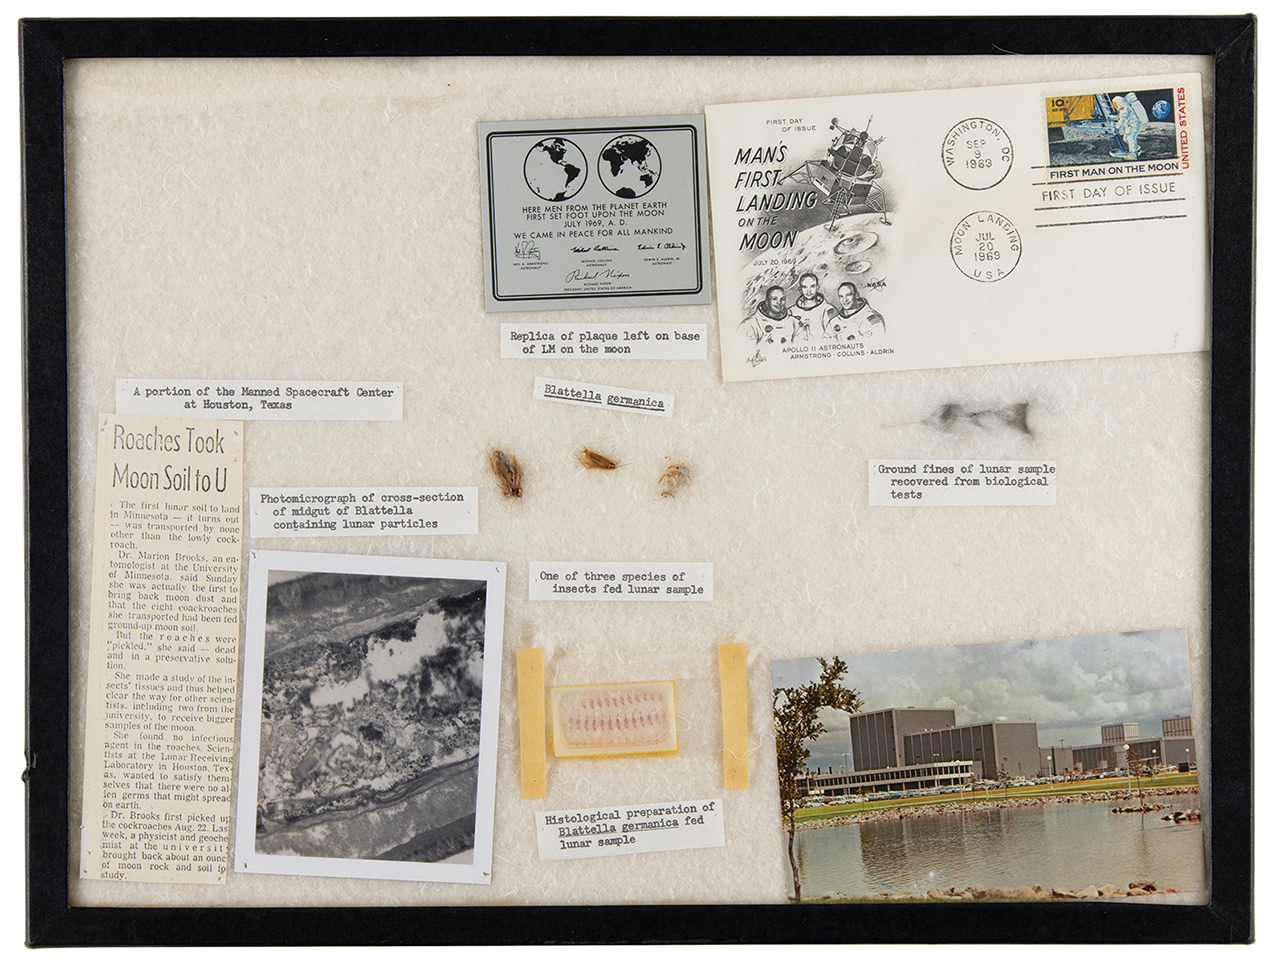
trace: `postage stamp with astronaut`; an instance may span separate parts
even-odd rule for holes
[[[1207,282],[1205,125],[1199,75],[1186,75],[832,97],[707,107],[708,162],[723,368],[726,381],[1205,350],[1209,340],[1204,299],[1184,297]],[[1081,311],[1080,278],[1106,308]],[[1135,258],[1144,265],[1141,284],[1132,284]]]

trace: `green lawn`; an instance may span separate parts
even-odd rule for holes
[[[1130,781],[1123,777],[1085,780],[1027,787],[1013,787],[972,792],[965,790],[962,801],[1048,797],[1089,792],[1104,792],[1131,787],[1136,794],[1139,783],[1144,794],[1160,788],[1182,786],[1198,786],[1198,773],[1166,773],[1156,777],[1143,777],[1140,781]],[[893,800],[880,800],[868,802],[806,808],[796,811],[796,821],[801,822],[846,814],[946,803],[961,803],[961,794],[950,793]]]

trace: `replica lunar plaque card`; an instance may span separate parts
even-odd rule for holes
[[[480,883],[490,880],[505,568],[501,564],[263,551],[251,554],[235,868],[240,872]]]
[[[1175,76],[837,97],[707,107],[707,121],[724,379],[736,380],[1197,351],[1207,348],[1206,171],[1199,77]]]
[[[486,310],[497,311],[710,303],[703,120],[699,115],[559,121],[483,123],[479,124]]]

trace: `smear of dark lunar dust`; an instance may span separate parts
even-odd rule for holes
[[[988,431],[1011,431],[1029,436],[1033,434],[1028,425],[1027,418],[1030,402],[1020,402],[1003,406],[981,407],[959,403],[944,403],[921,422],[940,431],[950,433],[965,427],[970,427]]]

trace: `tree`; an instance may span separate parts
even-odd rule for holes
[[[1142,775],[1140,763],[1136,748],[1132,748],[1128,750],[1126,764],[1130,774],[1136,777],[1139,799],[1139,808],[1144,809],[1143,793],[1140,780]]]
[[[788,854],[792,870],[795,899],[799,901],[801,894],[798,864],[795,855],[795,811],[802,798],[801,786],[807,771],[807,762],[810,755],[809,743],[827,730],[817,716],[819,708],[824,706],[850,713],[857,713],[862,708],[862,700],[857,692],[844,687],[841,682],[847,670],[846,664],[837,657],[830,660],[817,659],[822,671],[818,680],[799,687],[775,688],[773,692],[775,730],[782,814],[788,825]]]
[[[1008,787],[1010,776],[1008,772],[1002,767],[997,770],[996,778],[997,782],[1003,786],[1005,799],[1008,797]]]

